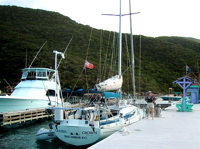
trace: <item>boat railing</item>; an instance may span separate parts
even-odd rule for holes
[[[105,122],[102,122],[101,125],[109,124],[113,122],[113,120],[116,124],[117,125],[118,120],[116,119],[114,113],[113,115],[112,110],[105,108],[104,107],[105,111],[100,113],[100,118],[102,113],[103,114],[104,112],[105,116],[104,119],[102,116],[101,120],[104,120],[105,118]]]
[[[54,76],[55,71],[50,69],[44,68],[40,69],[42,68],[25,68],[27,69],[23,69],[22,72],[23,72],[22,75],[21,80],[48,80],[53,78],[51,77],[55,77]]]
[[[26,80],[48,80],[48,78],[44,77],[32,77],[30,76],[29,78],[29,76],[25,78],[20,79],[23,81]]]

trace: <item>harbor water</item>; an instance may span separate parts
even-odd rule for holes
[[[52,141],[40,141],[36,140],[36,134],[40,128],[48,128],[49,123],[53,122],[50,120],[45,120],[47,121],[40,122],[36,122],[31,124],[23,125],[22,127],[14,128],[7,129],[3,131],[1,129],[0,136],[0,149],[75,149],[73,148],[80,149],[84,149],[89,147],[90,146],[84,147],[79,147],[70,145],[63,142],[58,139],[56,139]]]

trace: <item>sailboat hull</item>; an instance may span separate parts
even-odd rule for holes
[[[117,90],[121,88],[122,87],[123,79],[122,75],[118,75],[114,76],[100,83],[95,85],[96,90],[99,91],[108,91]]]
[[[61,140],[67,143],[75,146],[79,146],[90,145],[95,143],[107,137],[112,134],[118,130],[122,128],[122,126],[117,126],[113,127],[103,128],[88,126],[86,123],[85,127],[83,124],[82,126],[80,125],[77,126],[73,125],[62,125],[54,126],[56,136]]]
[[[134,123],[140,120],[143,116],[142,110],[136,107],[132,106],[126,106],[128,107],[124,107],[120,110],[118,115],[106,119],[102,118],[104,117],[103,112],[101,118],[102,119],[97,120],[96,118],[92,120],[88,120],[81,118],[81,116],[77,117],[77,114],[69,116],[68,115],[68,119],[61,119],[59,124],[53,126],[54,132],[55,130],[55,135],[61,140],[67,143],[75,146],[79,146],[90,145],[95,143],[122,129],[126,126]],[[55,117],[57,117],[56,113],[55,112]],[[95,112],[95,107],[94,110]],[[91,111],[93,110],[92,108]]]
[[[55,133],[58,138],[63,141],[69,144],[77,146],[82,146],[92,144],[96,142],[100,139],[100,128],[95,128],[91,127],[86,124],[80,125],[75,125],[65,124],[67,125],[63,125],[53,126],[54,130],[55,128]],[[82,121],[81,119],[78,123],[84,122],[87,123],[87,121]]]

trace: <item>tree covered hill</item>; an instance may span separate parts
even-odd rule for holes
[[[117,60],[116,56],[117,42],[117,33],[103,30],[94,29],[89,26],[80,24],[72,20],[68,17],[55,12],[11,6],[0,6],[0,60],[1,74],[0,72],[1,87],[5,86],[4,79],[5,79],[9,82],[19,82],[21,75],[21,69],[31,64],[36,54],[44,43],[46,43],[31,66],[34,67],[50,67],[54,68],[54,56],[52,51],[56,50],[61,52],[65,50],[71,38],[73,38],[65,54],[66,58],[62,62],[59,68],[61,83],[63,88],[85,88],[83,89],[91,88],[100,80],[106,79],[111,75],[116,74],[117,66],[116,67]],[[178,37],[159,37],[155,38],[142,36],[134,36],[135,73],[136,81],[136,91],[144,92],[149,91],[167,93],[169,88],[172,87],[172,82],[178,78],[185,75],[185,68],[186,64],[191,67],[192,71],[196,73],[198,72],[199,68],[198,62],[200,53],[200,43],[198,39]],[[124,82],[123,90],[126,92],[132,92],[130,67],[128,70],[126,66],[130,66],[130,34],[123,34],[123,56],[122,58]],[[95,69],[83,69],[84,60],[87,60],[95,65]],[[173,86],[178,90],[181,89],[175,86]],[[110,63],[112,63],[112,67],[110,67]]]

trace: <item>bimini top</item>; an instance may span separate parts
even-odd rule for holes
[[[97,91],[93,90],[85,91],[82,89],[80,89],[76,91],[72,91],[69,89],[66,90],[62,92],[63,96],[69,97],[70,96],[76,96],[83,97],[85,93],[86,94],[91,93],[91,94],[96,93],[102,94],[105,98],[121,98],[121,95],[119,93],[111,92],[107,92]]]
[[[47,68],[25,68],[23,69],[22,70],[22,75],[21,80],[45,80],[52,79],[54,76],[55,70]]]

